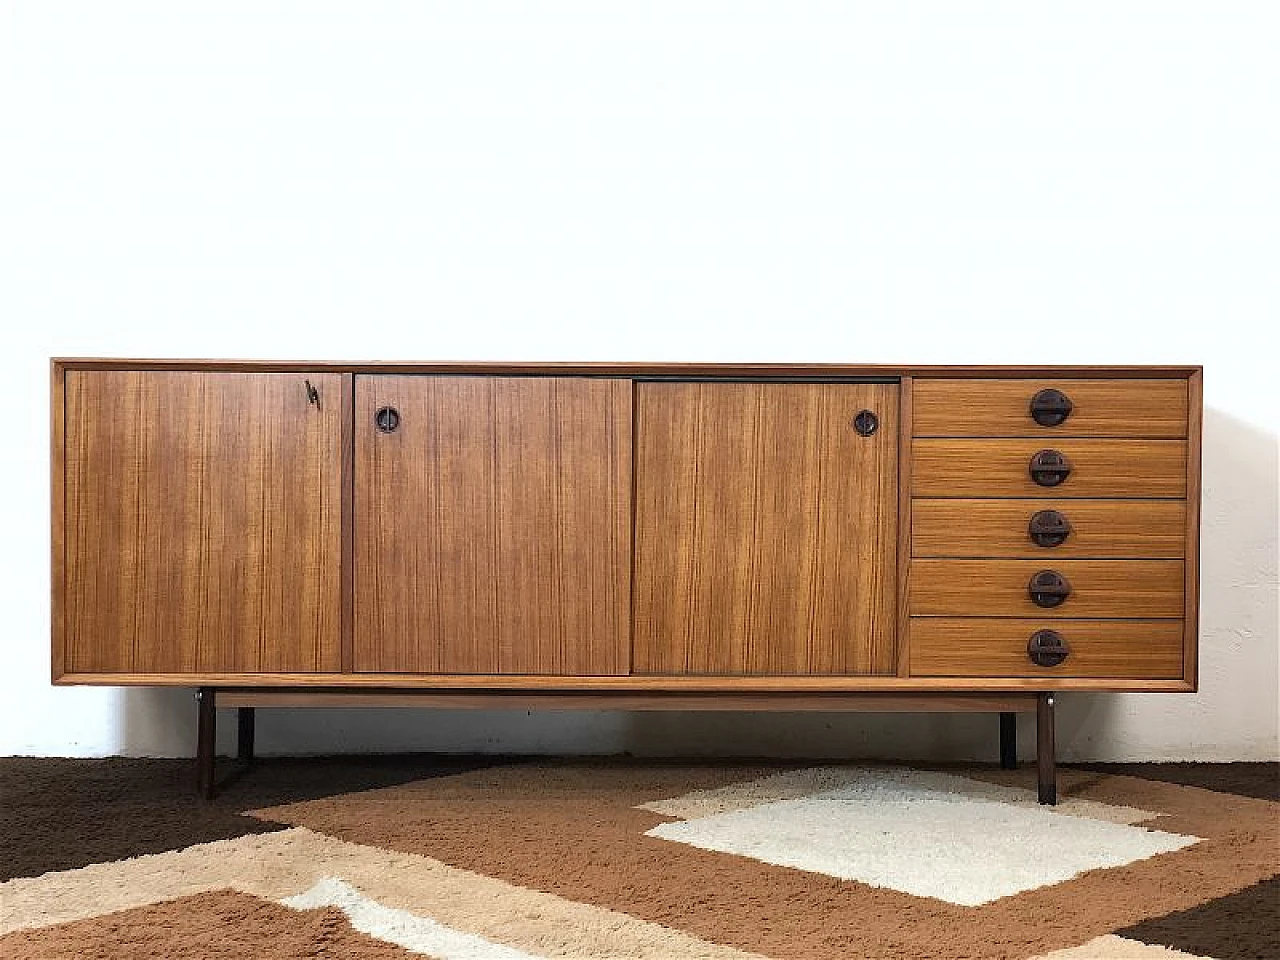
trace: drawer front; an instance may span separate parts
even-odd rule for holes
[[[1130,558],[1183,558],[1186,540],[1186,503],[1179,500],[1161,500],[917,499],[911,505],[912,551],[915,557],[997,558],[1002,557],[1044,558],[1047,562],[1059,557]],[[1070,526],[1065,540],[1053,546],[1039,546],[1030,535],[1032,518],[1049,511],[1057,512]]]
[[[1185,439],[1187,430],[1189,392],[1186,380],[1035,380],[917,379],[913,383],[913,435],[918,436],[959,437],[972,436],[1041,437],[1080,436]],[[1042,397],[1041,418],[1052,421],[1066,415],[1057,425],[1042,425],[1032,416],[1032,401],[1045,390],[1056,390],[1070,402],[1069,413],[1062,409],[1059,398]]]
[[[1178,498],[1185,498],[1187,444],[1179,440],[1058,439],[1051,444],[1035,439],[914,439],[912,443],[912,496],[929,497]],[[1049,487],[1032,478],[1032,458],[1046,450],[1057,451],[1066,457],[1070,470],[1062,481]]]
[[[910,562],[910,614],[914,616],[966,616],[1029,617],[1039,619],[1080,618],[1179,618],[1183,615],[1184,567],[1182,560],[1001,560],[917,559]],[[1042,570],[1054,570],[1066,579],[1070,592],[1058,606],[1042,607],[1032,600],[1029,588],[1031,578]]]
[[[1076,677],[1175,679],[1182,677],[1183,625],[1182,620],[1068,620],[972,618],[964,619],[926,617],[911,620],[910,656],[911,676]],[[1031,636],[1044,629],[1053,629],[1066,644],[1066,658],[1056,665],[1037,666],[1027,651]]]

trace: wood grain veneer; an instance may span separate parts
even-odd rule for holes
[[[1192,365],[1135,366],[1131,365],[958,365],[791,363],[584,362],[360,361],[304,361],[249,359],[108,358],[66,357],[53,360],[64,369],[154,369],[234,372],[339,372],[381,374],[438,374],[449,375],[650,377],[774,377],[806,379],[881,377],[891,379],[900,377],[939,378],[975,377],[993,379],[1060,378],[1187,379],[1202,368]]]
[[[341,545],[340,568],[340,669],[344,674],[354,671],[354,581],[356,520],[355,516],[354,397],[354,374],[341,374],[342,435],[341,440]]]
[[[56,683],[411,690],[476,706],[522,693],[599,699],[599,706],[736,698],[749,709],[804,709],[826,697],[997,695],[1052,690],[1193,690],[1197,675],[1201,380],[1199,367],[1021,367],[835,364],[387,363],[73,358],[51,361],[52,674]],[[631,452],[653,452],[636,397],[652,391],[732,391],[742,387],[770,400],[699,407],[697,435],[679,430],[659,441],[671,456],[647,485]],[[851,458],[816,426],[832,390],[894,396],[869,458]],[[1026,639],[1010,632],[1032,623],[1093,632],[1062,668],[1022,675]],[[400,408],[414,413],[399,434],[378,434],[357,404],[358,384],[402,379],[423,387]],[[1063,607],[1042,611],[1025,597],[1031,568],[1065,572],[1076,591]],[[1025,534],[1031,512],[1052,507],[1066,513],[1076,532],[1060,548],[1038,548]],[[1076,470],[1062,487],[1039,488],[1026,473],[1031,454],[1049,447],[1068,454]],[[1045,386],[1066,391],[1075,407],[1061,427],[1041,427],[1029,418],[1030,396]],[[968,662],[943,664],[946,636],[971,647]],[[305,380],[320,388],[321,409],[306,403]],[[672,407],[667,428],[694,422]],[[1182,631],[1176,667],[1168,634]],[[938,587],[939,563],[953,576]]]
[[[1181,618],[1184,607],[1184,566],[1181,560],[980,560],[915,558],[912,567],[910,605],[912,616],[1016,616],[1048,620],[1064,618]],[[1039,570],[1052,569],[1067,577],[1073,591],[1059,607],[1043,608],[1032,602],[1027,591],[1030,578]]]
[[[630,588],[631,384],[626,380],[595,378],[356,376],[356,526],[354,667],[357,671],[422,673],[613,674],[627,672]],[[373,427],[375,412],[384,405],[398,409],[402,421],[396,432],[384,433]]]
[[[1180,500],[991,499],[915,499],[911,507],[912,548],[916,557],[992,558],[1015,557],[1040,558],[1050,563],[1059,558],[1181,558],[1186,548],[1187,503]],[[1069,519],[1073,530],[1065,542],[1055,547],[1042,547],[1032,541],[1028,533],[1029,519],[1040,510],[1057,510]]]
[[[912,675],[964,677],[974,676],[1159,678],[1176,679],[1182,676],[1182,620],[1065,620],[925,617],[912,619]],[[1053,667],[1039,667],[1027,655],[1028,640],[1033,633],[1048,626],[1061,634],[1071,649],[1065,662]]]
[[[1069,437],[1076,436],[1185,439],[1187,435],[1188,398],[1185,380],[1081,379],[1044,377],[1022,380],[994,379],[923,379],[917,388],[913,421],[915,437]],[[1045,388],[1059,389],[1069,397],[1074,407],[1065,422],[1056,426],[1042,426],[1032,419],[1029,408],[1033,395]]]
[[[877,676],[696,676],[662,675],[600,676],[384,674],[357,673],[352,675],[243,673],[207,673],[200,675],[199,685],[215,687],[307,688],[395,689],[420,691],[539,692],[659,693],[666,692],[791,694],[830,693],[850,694],[901,693],[955,694],[962,692],[1018,692],[1069,689],[1100,691],[1186,692],[1192,688],[1185,680],[1094,678],[966,677],[961,685],[954,678]],[[67,673],[56,681],[61,685],[104,685],[193,686],[191,674],[160,673],[136,674]]]
[[[51,520],[51,588],[50,592],[51,612],[51,679],[56,683],[65,672],[66,634],[65,626],[66,564],[65,560],[66,540],[65,532],[66,522],[65,494],[66,486],[65,461],[65,370],[57,360],[51,362],[50,416]]]
[[[637,385],[636,532],[633,668],[637,674],[891,674],[896,672],[896,529],[898,420],[897,384],[645,383]],[[874,410],[881,422],[875,435],[862,437],[851,424],[861,409]]]
[[[1189,417],[1188,428],[1187,485],[1187,513],[1185,553],[1185,592],[1183,678],[1189,682],[1194,690],[1198,688],[1199,590],[1199,576],[1202,479],[1203,380],[1201,371],[1197,368],[1187,380]]]
[[[71,672],[177,673],[333,671],[340,667],[340,375],[255,374],[152,371],[69,371],[66,376],[64,669]],[[308,401],[307,380],[317,388],[319,406]]]
[[[899,456],[897,524],[898,529],[897,614],[896,632],[898,651],[897,676],[908,676],[910,672],[910,629],[909,588],[911,564],[913,553],[913,502],[911,494],[912,460],[911,428],[913,405],[914,380],[906,376],[900,383],[899,404]]]
[[[1035,439],[914,439],[912,449],[914,497],[1184,498],[1187,484],[1187,443],[1180,440],[1129,440],[1062,438],[1050,441]],[[1031,458],[1042,449],[1054,449],[1066,455],[1072,464],[1071,475],[1057,487],[1042,487],[1032,480],[1028,469]]]

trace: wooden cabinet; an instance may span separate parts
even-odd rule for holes
[[[54,679],[63,683],[202,683],[438,690],[759,693],[1068,689],[1190,689],[1195,685],[1200,394],[1197,369],[913,368],[609,365],[317,364],[79,360],[53,363]],[[1033,651],[1041,632],[1052,630],[1063,656]],[[1039,597],[1033,584],[1044,575],[1061,584],[1059,594]]]
[[[424,674],[609,675],[628,673],[631,533],[631,382],[614,378],[375,375],[357,377],[355,395],[355,532],[353,669],[358,672]]]
[[[352,703],[362,697],[426,697],[432,704],[709,709],[1037,709],[1041,799],[1052,798],[1052,694],[1065,690],[1194,691],[1197,676],[1200,377],[1198,368],[1011,368],[604,364],[312,364],[199,361],[64,360],[52,365],[52,669],[55,683],[199,685],[201,782],[211,784],[215,689],[242,706],[240,745],[251,744],[253,702]],[[1014,757],[1012,712],[1000,724],[1002,763]]]
[[[66,371],[65,382],[55,383],[55,410],[64,403],[62,488],[54,503],[61,508],[60,576],[55,574],[55,625],[62,626],[61,663],[66,673],[115,676],[302,673],[340,670],[340,616],[342,375],[330,373],[311,374],[89,369]]]
[[[910,666],[912,676],[1042,678],[1181,679],[1194,684],[1196,651],[1199,378],[1116,379],[1035,377],[993,381],[944,379],[916,382],[911,460],[913,553],[908,599]]]
[[[642,383],[637,387],[636,440],[636,533],[633,668],[637,674],[782,675],[890,675],[896,671],[896,600],[898,385],[865,383],[701,383]],[[860,411],[867,411],[879,421],[874,432],[864,437],[853,424]]]

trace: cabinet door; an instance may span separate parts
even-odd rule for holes
[[[337,374],[209,373],[189,371],[72,371],[65,376],[65,666],[68,672],[154,673],[291,672],[333,671],[339,668],[342,383]]]
[[[630,551],[631,382],[604,378],[391,375],[356,377],[356,568],[354,653],[356,670],[378,672],[597,675],[627,673]]]
[[[898,439],[897,386],[892,384],[646,383],[638,386],[634,662],[636,673],[740,675],[887,674],[895,672],[897,451]],[[873,411],[880,423],[871,436],[861,436],[852,423],[863,409]]]

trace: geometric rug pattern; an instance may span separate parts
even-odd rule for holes
[[[266,957],[435,958],[439,960],[759,958],[984,958],[1076,960],[1280,958],[1280,810],[1275,765],[1060,768],[1061,804],[1051,809],[1035,803],[1034,770],[1003,771],[982,765],[938,767],[417,757],[265,759],[242,773],[222,765],[224,787],[212,805],[194,801],[190,761],[0,759],[0,958]]]

